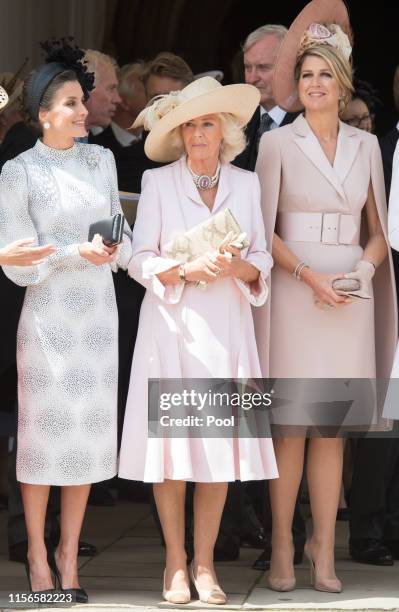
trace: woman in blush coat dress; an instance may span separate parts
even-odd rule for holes
[[[128,272],[148,289],[141,310],[121,447],[119,477],[154,483],[154,493],[166,543],[166,565],[163,596],[170,602],[187,603],[190,599],[184,544],[184,511],[185,481],[196,482],[194,501],[194,559],[190,572],[201,600],[208,603],[224,604],[227,598],[218,585],[213,566],[213,549],[225,500],[228,481],[275,478],[277,474],[271,438],[156,438],[148,436],[148,378],[249,378],[261,376],[250,307],[263,305],[267,297],[266,280],[273,262],[266,251],[258,179],[254,173],[238,169],[228,163],[245,145],[242,128],[252,115],[259,101],[257,89],[247,85],[222,86],[211,77],[205,77],[189,85],[178,94],[174,93],[157,101],[145,112],[145,126],[151,130],[145,145],[149,158],[165,161],[176,159],[174,163],[145,173],[133,239],[133,256]],[[183,265],[165,255],[165,246],[171,239],[229,207],[249,241],[249,246],[242,251],[229,247],[232,257],[211,252]],[[205,291],[196,285],[200,281],[208,283]]]
[[[342,423],[345,428],[389,427],[381,418],[383,401],[376,402],[374,393],[364,393],[355,413],[344,414],[339,408],[353,403],[334,401],[330,379],[342,379],[362,392],[367,386],[373,391],[377,379],[387,379],[392,365],[396,335],[396,299],[392,263],[387,249],[386,208],[381,156],[376,136],[340,122],[339,112],[350,98],[352,87],[350,28],[347,10],[342,0],[312,0],[295,20],[282,44],[275,71],[274,88],[277,103],[286,110],[306,110],[292,124],[265,134],[261,139],[256,170],[260,178],[265,225],[275,264],[271,277],[270,320],[266,307],[254,314],[263,376],[298,381],[300,391],[285,410],[273,410],[271,420],[276,425],[274,439],[280,478],[269,483],[273,518],[270,588],[283,592],[295,588],[292,534],[293,513],[304,465],[305,438],[309,425],[320,434],[308,440],[307,473],[314,530],[304,547],[312,569],[311,581],[316,590],[339,592],[343,586],[335,574],[334,559],[335,524],[342,476],[343,443],[336,435]],[[344,277],[358,282],[359,298],[352,300],[334,290],[333,282]],[[260,342],[270,337],[270,344]]]

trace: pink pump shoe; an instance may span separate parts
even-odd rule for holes
[[[323,578],[317,575],[316,567],[314,561],[310,552],[308,544],[306,542],[305,546],[304,551],[310,565],[310,576],[311,584],[315,590],[323,592],[334,593],[340,593],[342,590],[342,585],[341,581],[337,578]]]

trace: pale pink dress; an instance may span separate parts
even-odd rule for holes
[[[278,476],[272,440],[268,438],[180,438],[164,439],[148,437],[148,378],[255,378],[261,375],[250,304],[260,307],[267,298],[266,278],[273,262],[266,251],[265,234],[261,212],[259,183],[256,175],[227,164],[222,165],[218,189],[212,214],[202,201],[183,158],[173,164],[146,172],[143,177],[143,185],[133,237],[133,254],[128,273],[147,288],[141,310],[138,334],[135,349],[121,445],[119,477],[148,482],[161,482],[165,479],[173,479],[203,482],[218,482],[274,478]],[[185,231],[226,207],[230,208],[251,244],[241,255],[261,271],[260,280],[252,290],[245,283],[229,278],[219,279],[204,290],[192,284],[179,283],[165,288],[155,275],[174,266],[179,262],[162,257],[164,246],[176,235]]]

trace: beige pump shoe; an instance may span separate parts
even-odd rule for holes
[[[337,578],[322,578],[317,575],[316,567],[310,552],[309,548],[306,543],[305,546],[304,551],[310,565],[310,578],[311,584],[315,590],[323,592],[334,593],[340,593],[342,590],[342,585],[341,581]]]
[[[218,605],[224,605],[227,601],[227,596],[222,590],[219,585],[215,585],[212,589],[201,589],[198,584],[195,578],[194,574],[193,563],[191,563],[189,569],[190,577],[195,588],[198,594],[200,601],[204,603]]]
[[[294,590],[296,586],[296,577],[290,578],[275,578],[268,576],[268,586],[271,590],[281,592],[286,592]]]
[[[271,590],[279,592],[288,592],[294,590],[296,586],[296,580],[295,576],[286,578],[277,578],[270,576],[270,572],[267,579],[268,581],[268,586]],[[294,557],[294,550],[292,554]]]
[[[190,588],[182,589],[174,589],[166,590],[165,585],[165,580],[166,570],[164,571],[163,586],[163,590],[162,594],[164,599],[168,602],[174,604],[185,604],[190,602],[191,598]]]

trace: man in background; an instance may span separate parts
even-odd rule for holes
[[[287,31],[284,26],[275,24],[267,24],[250,33],[246,39],[243,46],[245,82],[258,88],[261,96],[260,104],[247,126],[246,131],[248,143],[246,149],[232,162],[237,166],[254,172],[257,157],[260,138],[264,132],[291,123],[296,117],[298,113],[288,113],[276,105],[273,93],[273,81],[274,69],[280,47]]]
[[[96,137],[96,143],[111,149],[115,156],[119,153],[121,148],[129,146],[140,139],[142,130],[132,130],[131,127],[141,110],[145,107],[147,100],[144,85],[142,81],[142,74],[144,66],[143,62],[135,62],[124,66],[119,70],[118,77],[118,92],[120,97],[120,101],[117,105],[110,124],[103,132]]]
[[[143,83],[146,91],[147,101],[158,95],[166,94],[172,91],[178,91],[182,89],[191,82],[193,81],[193,74],[191,69],[182,57],[169,52],[161,52],[151,61],[147,64],[142,76]]]

